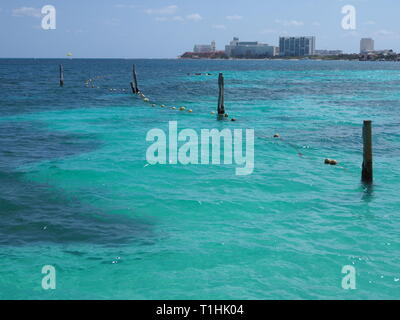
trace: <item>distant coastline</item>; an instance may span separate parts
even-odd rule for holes
[[[267,57],[263,56],[259,57],[240,57],[230,58],[222,51],[216,52],[211,55],[209,54],[202,54],[190,52],[187,52],[182,55],[178,57],[178,59],[201,60],[279,60],[291,60],[295,61],[300,60],[332,61],[388,61],[395,62],[400,61],[400,55],[391,55],[379,54],[375,55],[353,54],[328,55],[324,56],[319,55],[307,56],[301,56],[297,57],[293,56],[288,57],[282,56]]]

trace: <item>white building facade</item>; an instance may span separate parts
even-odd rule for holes
[[[230,44],[225,47],[225,53],[228,57],[239,58],[251,58],[268,57],[272,57],[277,55],[277,47],[271,46],[267,44],[256,41],[239,41],[239,38],[235,37],[230,43]]]
[[[216,42],[214,41],[212,41],[210,45],[195,45],[194,48],[193,52],[196,53],[208,53],[215,52],[216,50]]]
[[[360,42],[360,53],[363,54],[368,53],[374,51],[374,40],[371,38],[362,38]]]

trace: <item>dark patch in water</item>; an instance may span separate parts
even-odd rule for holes
[[[53,132],[37,129],[36,123],[25,122],[21,123],[14,122],[12,123],[1,123],[0,136],[0,245],[12,245],[17,246],[44,243],[90,243],[108,246],[116,246],[125,244],[135,240],[143,240],[150,236],[150,225],[144,222],[117,215],[110,216],[98,209],[81,203],[75,199],[68,199],[61,193],[48,186],[25,181],[22,173],[15,172],[15,168],[32,163],[70,156],[91,151],[99,146],[99,142],[91,135],[74,135],[61,132]]]
[[[100,146],[100,142],[91,134],[80,135],[62,132],[56,132],[40,129],[40,123],[36,122],[0,122],[0,170],[4,170],[8,172],[12,171],[16,168],[31,163],[39,162],[51,159],[64,158],[70,156],[95,150]]]
[[[121,216],[110,216],[97,209],[78,202],[65,199],[62,194],[58,193],[46,186],[21,181],[22,176],[18,174],[6,174],[0,171],[0,217],[1,221],[0,228],[0,245],[10,245],[17,246],[47,243],[60,243],[64,244],[77,243],[89,243],[107,246],[119,246],[135,241],[142,242],[151,237],[150,224],[145,222]]]

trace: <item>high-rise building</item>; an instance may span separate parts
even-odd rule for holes
[[[228,57],[241,58],[252,58],[269,57],[274,57],[277,53],[277,47],[272,46],[267,44],[256,41],[239,41],[239,38],[235,37],[230,43],[230,44],[225,47],[225,53]]]
[[[216,42],[213,40],[211,43],[211,51],[214,52],[216,51]]]
[[[362,53],[362,54],[374,51],[374,40],[371,38],[362,38],[360,42],[360,53]]]
[[[283,56],[307,56],[315,54],[315,50],[316,36],[304,36],[302,37],[280,37],[279,45],[280,55]]]

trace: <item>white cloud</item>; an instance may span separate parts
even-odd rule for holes
[[[175,16],[171,19],[174,21],[184,21],[184,18],[181,16]]]
[[[188,20],[195,21],[199,21],[203,19],[203,17],[199,14],[198,13],[194,13],[194,14],[187,15],[186,18]]]
[[[174,5],[171,5],[169,6],[157,9],[148,9],[144,11],[148,14],[166,15],[170,15],[174,14],[178,10],[178,6]]]
[[[381,29],[383,30],[380,30],[376,32],[375,31],[375,35],[380,36],[396,36],[398,35],[394,32],[389,30]]]
[[[242,20],[243,18],[242,16],[238,15],[229,15],[231,16],[227,16],[226,19],[229,20]]]
[[[137,5],[132,5],[120,4],[116,4],[115,7],[118,8],[123,9],[121,8],[126,8],[135,9],[140,7]]]
[[[212,28],[214,29],[225,30],[226,28],[226,26],[221,24],[217,25],[213,25]]]
[[[155,18],[155,21],[160,22],[172,21],[175,22],[184,22],[185,20],[190,21],[196,21],[194,22],[201,21],[203,18],[198,14],[192,14],[185,17],[180,16],[168,17],[163,16]]]
[[[265,29],[260,32],[263,34],[273,34],[277,33],[277,30],[273,29]]]
[[[283,26],[290,27],[299,27],[304,25],[304,22],[295,20],[285,20],[277,19],[276,18],[275,23],[279,24]]]
[[[343,36],[341,37],[357,37],[357,38],[361,37],[360,33],[359,33],[356,31],[347,31],[341,35]]]
[[[174,6],[170,6],[162,9],[157,10],[158,14],[158,15],[154,20],[158,22],[166,22],[166,21],[170,22],[172,21],[177,22],[192,21],[197,22],[203,20],[203,18],[200,14],[196,13],[190,14],[186,16],[174,15],[176,16],[170,16],[170,15],[173,11],[172,12],[172,7],[176,7],[176,9],[179,7]],[[146,11],[149,14],[153,14],[157,11],[156,10],[150,9]],[[165,9],[169,7],[169,10]]]
[[[261,34],[273,34],[286,35],[289,33],[286,31],[279,30],[273,29],[265,29],[260,31]]]
[[[41,13],[40,9],[38,9],[30,7],[20,7],[22,8],[13,9],[12,11],[12,15],[16,17],[21,17],[25,16],[38,18],[41,17]]]

